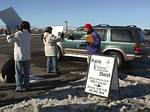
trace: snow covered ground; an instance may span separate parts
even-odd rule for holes
[[[23,101],[19,103],[6,106],[0,108],[0,112],[150,112],[150,79],[138,76],[135,76],[127,75],[126,78],[119,79],[120,94],[118,96],[117,92],[112,92],[111,97],[110,99],[90,94],[84,92],[86,81],[86,74],[83,79],[73,82],[69,83],[67,86],[63,87],[58,87],[48,92],[43,96],[38,98],[34,98],[27,101]],[[83,72],[79,74],[85,74],[87,73]],[[126,74],[122,74],[120,75],[124,75]]]

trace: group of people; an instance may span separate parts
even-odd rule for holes
[[[12,42],[14,43],[14,51],[15,69],[15,73],[16,87],[15,91],[17,92],[21,92],[26,91],[30,88],[29,85],[30,66],[31,54],[31,39],[32,37],[30,29],[30,23],[26,21],[23,21],[20,26],[20,30],[15,33],[11,34],[10,33],[7,37],[7,40],[9,43]],[[57,62],[57,44],[56,44],[59,40],[59,38],[58,38],[52,34],[52,27],[46,27],[46,28],[44,31],[42,40],[43,40],[44,45],[45,55],[47,58],[47,70],[48,74],[51,73],[53,73],[57,75],[60,75]],[[95,31],[93,29],[91,24],[85,24],[84,28],[87,33],[87,35],[85,35],[85,40],[87,43],[87,48],[88,60],[90,60],[90,56],[94,54],[94,55],[98,55],[100,52],[100,46],[101,42],[99,34]]]

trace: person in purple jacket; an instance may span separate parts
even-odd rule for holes
[[[100,55],[100,51],[101,39],[98,33],[94,30],[93,29],[91,24],[88,23],[84,25],[84,30],[88,33],[86,34],[87,38],[85,37],[87,39],[85,39],[87,43],[87,51],[88,57],[87,62],[89,63],[91,55]]]

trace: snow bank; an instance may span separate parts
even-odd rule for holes
[[[111,99],[109,99],[85,93],[84,91],[86,82],[86,78],[73,82],[64,87],[59,87],[52,90],[48,92],[43,96],[39,98],[33,99],[27,101],[23,101],[17,104],[10,105],[3,107],[0,108],[0,112],[32,112],[82,112],[132,112],[130,111],[138,112],[150,112],[150,79],[147,78],[130,76],[128,75],[125,79],[121,80],[119,80],[120,88],[120,94],[118,97],[117,94],[111,94]]]

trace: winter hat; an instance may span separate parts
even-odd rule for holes
[[[92,29],[92,25],[88,23],[84,25],[84,28],[91,29]]]

